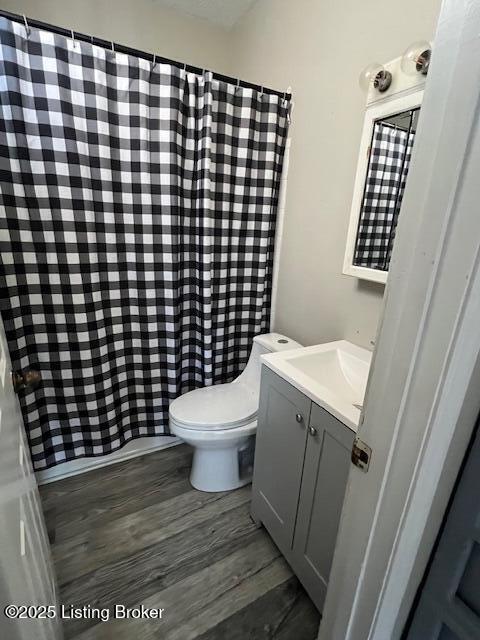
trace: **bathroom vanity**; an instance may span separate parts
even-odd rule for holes
[[[321,612],[324,604],[350,465],[351,452],[360,415],[371,358],[370,352],[344,341],[264,356],[262,372],[251,511],[254,520],[264,525]]]

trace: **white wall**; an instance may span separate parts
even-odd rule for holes
[[[160,6],[151,0],[0,0],[0,8],[9,11],[95,36],[172,59],[224,73],[228,73],[229,36],[228,32],[203,20],[190,17]]]
[[[374,339],[382,303],[383,285],[359,281],[341,273],[365,99],[358,85],[358,77],[363,67],[374,61],[383,62],[398,56],[415,40],[432,38],[441,0],[405,0],[401,2],[389,0],[259,0],[233,31],[232,46],[235,73],[250,81],[282,90],[292,85],[295,99],[284,233],[281,257],[275,328],[307,345],[341,337],[366,347]]]

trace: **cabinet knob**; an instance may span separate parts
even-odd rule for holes
[[[312,426],[310,426],[308,430],[310,435],[313,436],[317,435],[317,429]]]
[[[296,420],[298,423],[302,423],[303,421],[303,416],[299,413],[297,413],[296,416]]]

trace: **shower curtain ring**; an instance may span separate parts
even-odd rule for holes
[[[156,55],[154,52],[153,56],[152,65],[152,70],[156,65]]]
[[[30,36],[31,30],[29,25],[25,14],[23,14],[23,17],[26,34],[27,38]]]
[[[71,29],[71,38],[73,46],[74,49],[76,47],[76,43],[74,31],[75,30]]]
[[[111,45],[111,50],[114,55],[115,53],[114,43],[112,40]]]

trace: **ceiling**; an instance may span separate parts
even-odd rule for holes
[[[188,15],[204,19],[228,29],[232,27],[248,10],[257,0],[153,0],[157,4],[171,8]]]

